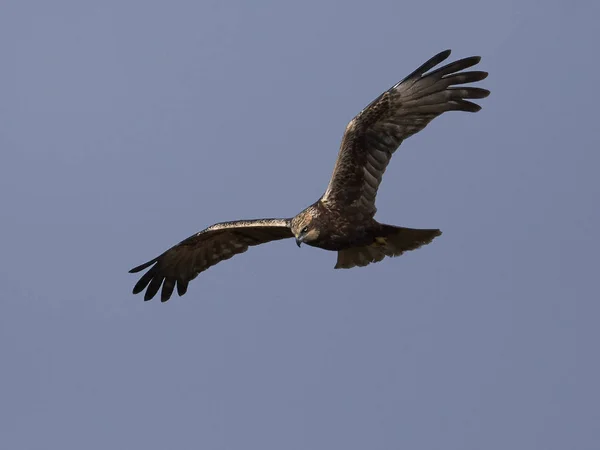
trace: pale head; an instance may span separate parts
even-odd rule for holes
[[[313,205],[311,205],[293,218],[292,217],[290,228],[296,239],[296,242],[299,247],[303,243],[310,244],[318,239],[320,233],[318,228],[316,219],[318,215],[318,209]]]

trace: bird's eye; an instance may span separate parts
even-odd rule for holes
[[[306,233],[308,230],[308,226],[305,226],[301,231],[302,233]]]

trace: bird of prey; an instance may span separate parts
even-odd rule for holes
[[[168,301],[176,286],[179,296],[186,294],[189,282],[210,267],[237,254],[244,252],[251,246],[288,238],[295,238],[297,245],[305,244],[338,253],[336,268],[351,268],[381,261],[386,256],[393,257],[427,244],[442,233],[437,229],[415,229],[382,224],[374,219],[376,194],[390,159],[403,140],[420,131],[436,117],[447,111],[478,112],[482,107],[466,99],[479,99],[487,97],[490,92],[485,89],[461,85],[484,80],[488,74],[482,71],[462,71],[477,64],[481,58],[477,56],[461,59],[434,70],[433,68],[449,57],[451,50],[446,50],[434,56],[405,78],[380,95],[350,121],[346,128],[330,182],[321,198],[292,218],[247,220],[218,223],[189,237],[152,260],[130,270],[134,274],[150,267],[133,288],[134,295],[146,289],[144,300],[151,300],[162,286],[161,301]]]

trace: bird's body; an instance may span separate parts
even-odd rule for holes
[[[371,217],[365,216],[358,208],[338,209],[327,205],[319,200],[297,215],[290,223],[293,228],[297,222],[299,229],[306,218],[312,223],[312,229],[319,233],[314,239],[303,241],[308,245],[330,251],[338,251],[349,247],[367,245],[372,243],[379,224]]]
[[[430,121],[444,112],[453,110],[476,112],[481,107],[467,100],[488,97],[489,91],[479,88],[453,86],[484,80],[488,73],[478,71],[460,72],[480,62],[480,57],[464,58],[433,71],[427,72],[448,57],[451,51],[447,50],[433,57],[404,79],[382,94],[358,114],[347,126],[329,185],[321,198],[291,219],[265,219],[225,222],[214,225],[186,239],[152,260],[131,270],[136,273],[151,266],[135,286],[133,292],[138,293],[146,289],[145,300],[151,299],[162,286],[161,301],[169,300],[176,285],[179,296],[187,291],[188,283],[204,270],[253,246],[274,240],[295,237],[299,247],[301,243],[338,253],[336,268],[349,268],[381,261],[385,256],[392,257],[427,244],[442,233],[437,229],[414,229],[381,224],[374,219],[376,211],[375,198],[385,170],[392,156],[403,140],[423,129]]]

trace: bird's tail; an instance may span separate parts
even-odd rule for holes
[[[369,264],[381,261],[385,256],[392,257],[399,256],[406,251],[414,250],[424,245],[428,244],[436,237],[442,234],[439,229],[416,229],[386,225],[382,225],[381,231],[379,236],[375,238],[375,242],[368,246],[356,247],[340,251],[338,251],[338,258],[335,268],[351,268],[357,266],[365,266]]]

